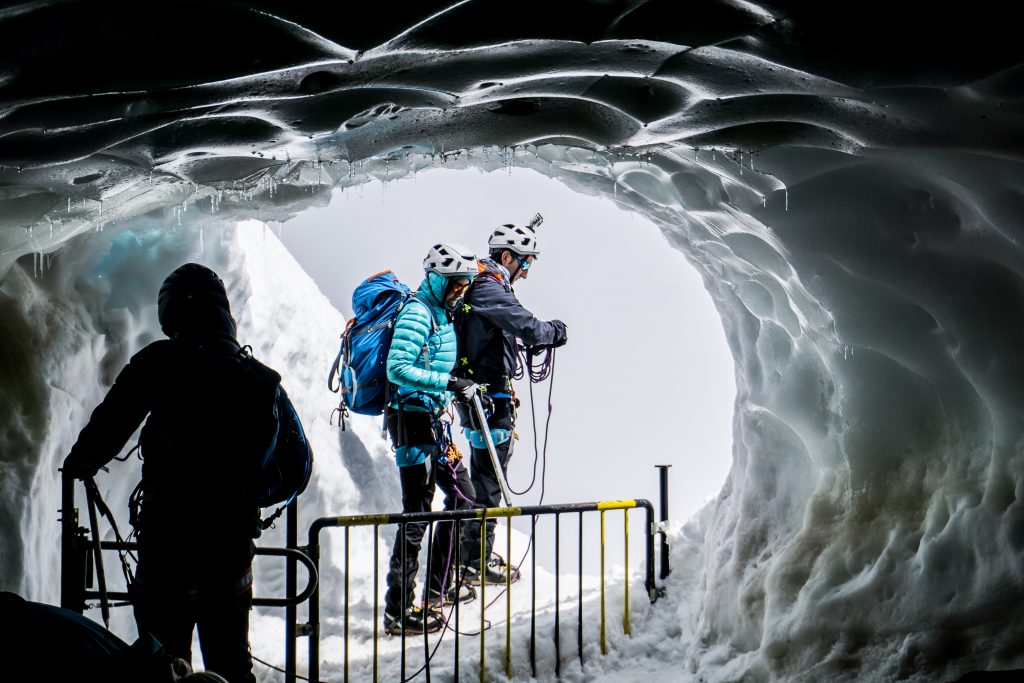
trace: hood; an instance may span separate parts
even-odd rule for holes
[[[510,287],[510,273],[505,267],[488,257],[478,260],[478,268],[481,275],[491,275],[496,277],[505,286]]]
[[[442,309],[444,308],[443,301],[444,293],[447,286],[447,278],[433,271],[428,271],[420,285],[419,290],[420,296],[427,302],[432,305]]]
[[[200,264],[188,263],[178,268],[167,277],[161,286],[158,297],[158,318],[163,331],[170,339],[182,336],[195,337],[236,337],[236,323],[232,317],[224,283],[214,271]]]

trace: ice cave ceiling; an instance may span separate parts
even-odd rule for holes
[[[164,2],[143,11],[136,2],[38,1],[0,8],[0,275],[99,227],[143,215],[172,221],[181,210],[209,224],[249,217],[278,221],[328,199],[332,188],[379,178],[397,179],[434,164],[531,167],[651,217],[701,272],[722,316],[737,365],[734,467],[703,532],[700,609],[692,618],[691,666],[731,660],[739,678],[883,662],[894,675],[1021,663],[1024,644],[1013,633],[1024,592],[1024,359],[1024,56],[1009,2],[942,7],[933,3],[673,0],[368,3],[262,2]]]

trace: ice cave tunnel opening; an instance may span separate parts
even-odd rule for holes
[[[550,503],[643,497],[658,502],[656,463],[668,462],[676,467],[673,516],[682,523],[719,491],[731,459],[731,419],[735,391],[733,362],[719,320],[698,273],[652,223],[597,197],[588,197],[532,170],[516,168],[486,173],[440,169],[419,172],[414,180],[365,183],[334,195],[328,207],[309,209],[277,229],[282,241],[339,310],[350,316],[350,292],[362,278],[387,266],[413,285],[420,279],[419,265],[426,240],[461,242],[484,256],[484,235],[497,223],[528,220],[533,209],[543,214],[544,256],[532,276],[517,288],[520,298],[542,319],[571,318],[577,349],[559,358],[558,391],[551,396],[557,409],[549,447],[546,494]],[[531,480],[532,438],[531,405],[542,422],[547,414],[547,385],[532,392],[522,385],[522,439],[514,484],[521,489]],[[632,462],[610,482],[599,476],[594,463],[624,460]],[[670,346],[675,360],[666,364],[663,349]],[[597,415],[603,420],[600,429],[588,424]],[[536,501],[541,487],[536,487],[527,499]]]
[[[1020,326],[1006,325],[1006,313],[1024,310],[1019,234],[1021,177],[1017,162],[980,150],[912,149],[856,151],[770,146],[754,154],[738,146],[665,147],[640,154],[588,148],[563,142],[445,153],[445,165],[493,170],[520,166],[550,175],[577,192],[600,195],[650,219],[699,272],[721,318],[737,370],[732,468],[719,497],[675,537],[673,588],[682,660],[691,671],[720,671],[726,680],[797,676],[813,671],[849,676],[877,667],[881,677],[934,677],[976,667],[1018,665],[1021,645],[1013,634],[1022,583],[1017,560],[1024,547],[1020,476]],[[199,183],[161,175],[140,193],[145,173],[125,171],[131,182],[83,181],[76,197],[16,196],[34,228],[9,243],[2,257],[22,256],[2,284],[4,337],[20,342],[4,345],[5,391],[17,411],[4,433],[14,461],[5,480],[14,502],[2,509],[10,551],[1,558],[5,580],[37,598],[55,602],[54,470],[80,426],[128,355],[155,335],[151,295],[171,262],[208,257],[238,278],[237,295],[254,304],[273,271],[239,241],[211,239],[221,224],[249,218],[284,221],[306,206],[325,204],[331,190],[373,178],[395,180],[439,162],[413,151],[348,162],[273,161],[228,181]],[[242,326],[268,341],[270,358],[322,367],[324,360],[305,356],[248,314]],[[116,245],[114,226],[130,220],[138,224],[137,245]],[[109,253],[114,255],[102,283],[86,278]],[[199,232],[179,241],[153,238],[161,230],[173,235],[178,226]],[[352,493],[351,481],[335,471],[330,492]],[[231,157],[205,166],[231,178]],[[41,259],[27,252],[51,252],[66,241],[71,248]],[[331,344],[341,321],[327,320]],[[321,509],[326,495],[321,491],[311,504]],[[277,313],[295,313],[281,301]]]

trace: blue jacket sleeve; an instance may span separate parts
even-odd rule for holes
[[[98,469],[114,458],[121,450],[152,408],[153,371],[160,361],[154,347],[148,347],[135,355],[121,372],[103,400],[93,413],[64,462],[64,473],[74,477],[82,478],[94,475]]]
[[[424,361],[424,347],[431,335],[431,314],[424,305],[411,302],[404,306],[398,317],[387,359],[387,374],[388,380],[401,387],[413,390],[444,394],[450,376],[449,372],[440,372],[430,369],[429,356]]]
[[[519,302],[515,295],[501,284],[486,276],[483,277],[477,288],[472,304],[472,310],[500,329],[519,338],[528,346],[533,346],[554,343],[559,333],[554,323],[539,320]]]

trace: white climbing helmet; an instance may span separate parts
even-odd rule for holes
[[[531,223],[525,226],[519,226],[512,224],[505,224],[495,229],[488,240],[488,247],[491,252],[506,249],[524,257],[531,256],[535,258],[539,257],[535,228],[542,220],[538,214]]]
[[[432,246],[423,262],[424,270],[435,272],[445,277],[467,277],[471,278],[479,273],[475,254],[469,249],[461,245],[440,243]]]

